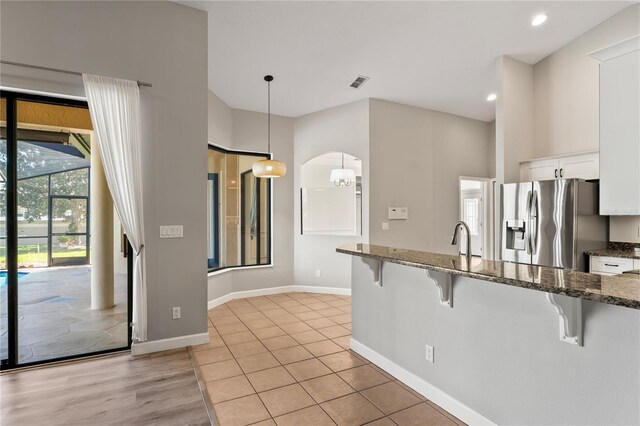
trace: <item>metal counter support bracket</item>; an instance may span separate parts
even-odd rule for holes
[[[431,279],[439,289],[439,295],[441,305],[452,307],[452,279],[451,274],[443,272],[434,271],[430,270],[425,270],[427,277]]]
[[[557,311],[559,316],[559,337],[561,341],[571,344],[582,346],[583,333],[582,326],[582,301],[581,299],[558,294],[547,293],[547,300],[553,305]]]
[[[368,258],[361,258],[364,264],[370,268],[374,275],[374,284],[378,285],[378,286],[382,287],[382,271],[383,263],[381,260],[377,260]]]

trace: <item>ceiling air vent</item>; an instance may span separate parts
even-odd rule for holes
[[[361,87],[369,78],[370,77],[362,76],[358,76],[350,85],[350,87],[357,89]]]

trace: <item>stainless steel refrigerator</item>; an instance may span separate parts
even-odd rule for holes
[[[558,179],[556,180],[503,184],[501,193],[502,243],[501,260],[521,263],[583,271],[587,271],[587,261],[584,251],[606,247],[608,227],[607,217],[598,215],[598,183],[575,179]]]

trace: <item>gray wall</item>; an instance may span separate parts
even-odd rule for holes
[[[433,385],[497,424],[539,425],[598,424],[640,424],[640,311],[585,301],[583,305],[584,325],[584,347],[579,347],[560,342],[558,338],[558,315],[547,301],[545,293],[467,278],[453,277],[453,309],[440,305],[436,288],[427,278],[424,270],[385,263],[383,288],[373,285],[371,271],[358,258],[353,257],[353,338]],[[425,361],[425,344],[434,346],[434,364]]]
[[[293,166],[293,119],[285,117],[272,115],[271,141],[274,158],[284,161],[289,168],[285,177],[274,179],[273,188],[273,267],[229,270],[208,277],[208,300],[210,301],[234,292],[293,285],[293,190],[294,171]],[[208,90],[208,142],[230,149],[267,152],[267,114],[233,109],[212,92]]]
[[[206,172],[207,104],[207,18],[204,12],[169,2],[6,2],[1,3],[0,48],[2,59],[153,83],[153,88],[141,88],[143,145],[142,150],[148,295],[148,312],[149,340],[207,332],[206,311],[206,239],[202,231],[206,222],[206,181],[202,178]],[[2,67],[3,84],[62,93],[83,94],[81,79],[47,72],[27,72],[17,68]],[[184,239],[159,240],[159,225],[184,224]],[[182,319],[174,322],[171,309],[174,305],[182,307]],[[34,78],[21,80],[10,75],[30,76]]]
[[[372,99],[370,103],[370,188],[370,243],[454,254],[457,249],[449,244],[454,225],[459,217],[459,203],[458,176],[490,177],[491,128],[489,123],[444,113],[395,103]],[[408,206],[410,219],[402,221],[389,221],[389,231],[382,231],[381,223],[387,220],[387,210],[388,206]]]
[[[534,157],[544,157],[599,149],[599,61],[588,56],[590,52],[631,37],[640,34],[640,5],[636,4],[628,7],[537,63],[533,69],[534,95]],[[610,219],[610,238],[615,241],[640,242],[638,231],[640,224],[640,216],[617,216]]]
[[[295,176],[294,189],[294,223],[295,265],[294,280],[296,285],[331,287],[336,288],[351,288],[351,262],[335,252],[335,248],[344,244],[368,241],[369,227],[369,99],[359,101],[295,118],[294,128],[295,152],[292,172]],[[362,160],[363,172],[362,182],[363,188],[362,236],[301,235],[300,186],[300,168],[304,163],[317,156],[330,152],[343,152],[354,156]],[[315,277],[316,270],[321,270],[321,277]]]

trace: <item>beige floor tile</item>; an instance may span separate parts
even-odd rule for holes
[[[298,345],[293,347],[276,350],[272,352],[272,355],[276,357],[279,362],[283,365],[305,360],[307,359],[314,358],[314,356],[302,346]]]
[[[267,318],[262,312],[256,311],[258,312],[253,312],[242,314],[238,314],[237,316],[245,323],[254,321],[267,319]]]
[[[291,313],[297,314],[295,313],[309,312],[312,310],[311,309],[303,305],[296,305],[298,306],[292,306],[285,309]]]
[[[342,299],[339,299],[327,302],[330,305],[334,307],[351,306],[351,302],[347,300]]]
[[[342,324],[351,323],[352,319],[352,315],[349,313],[345,313],[343,314],[336,315],[334,316],[330,316],[329,319],[339,324]]]
[[[300,321],[295,315],[291,314],[287,314],[287,315],[278,316],[278,317],[271,318],[274,323],[279,326],[285,325],[286,324],[295,323]]]
[[[247,374],[247,377],[257,392],[262,392],[294,383],[295,383],[295,379],[290,375],[284,367],[279,366],[273,368],[259,371]]]
[[[366,364],[365,362],[350,351],[344,351],[320,357],[319,360],[329,367],[332,371],[336,372],[341,371],[360,366]]]
[[[348,384],[335,374],[318,377],[301,383],[301,384],[309,394],[313,397],[316,402],[320,403],[346,395],[356,391],[348,385]]]
[[[309,304],[306,306],[312,310],[317,312],[324,309],[328,309],[332,308],[331,306],[326,303],[317,301],[315,303]]]
[[[251,426],[277,426],[274,420],[272,419],[268,419],[263,421],[251,424]]]
[[[216,329],[218,330],[219,334],[223,335],[235,333],[244,331],[248,331],[248,328],[241,322],[237,322],[239,323],[235,323],[224,325],[219,325],[221,326],[216,325]]]
[[[323,316],[314,311],[309,311],[307,312],[299,313],[295,314],[295,316],[302,320],[306,321],[309,320],[321,318],[325,318]]]
[[[319,303],[320,301],[312,296],[310,296],[308,295],[307,297],[298,299],[299,302],[307,306],[312,304]]]
[[[199,351],[194,351],[196,362],[200,365],[208,364],[228,360],[233,358],[233,356],[229,350],[225,347],[220,347]]]
[[[225,347],[226,346],[223,340],[220,336],[216,336],[212,337],[210,335],[209,339],[209,343],[200,345],[193,346],[193,351],[198,351],[221,347]]]
[[[204,381],[207,382],[221,379],[236,376],[244,374],[235,360],[231,359],[232,360],[223,361],[211,364],[208,364],[200,366],[200,371],[202,375]]]
[[[396,423],[401,426],[420,426],[424,425],[453,426],[457,424],[424,401],[420,404],[391,415],[390,418]]]
[[[300,333],[296,333],[290,334],[297,342],[301,344],[306,344],[326,340],[327,337],[315,330],[311,329],[309,331],[305,331]]]
[[[292,299],[288,300],[286,300],[278,303],[280,306],[286,309],[294,306],[301,306],[301,304],[299,302]]]
[[[294,323],[283,324],[279,327],[284,331],[289,334],[299,333],[300,332],[310,331],[313,329],[312,328],[302,321],[298,321]]]
[[[253,333],[249,331],[243,331],[237,333],[227,334],[221,337],[227,345],[234,345],[239,344],[257,340]]]
[[[271,353],[267,352],[256,354],[245,357],[237,358],[236,360],[242,369],[245,373],[249,373],[274,367],[279,365],[278,361]]]
[[[208,328],[208,333],[210,337],[220,336],[219,335],[219,334],[215,328],[216,327],[211,326],[209,327]]]
[[[351,331],[352,331],[352,323],[350,322],[348,323],[342,324],[340,324],[344,327]]]
[[[339,337],[346,336],[351,334],[351,332],[345,328],[339,325],[335,325],[330,327],[317,329],[318,331],[328,338],[333,339]]]
[[[241,398],[219,403],[214,405],[214,410],[221,426],[235,426],[246,425],[260,421],[269,419],[270,415],[257,395],[250,395]]]
[[[231,314],[231,315],[221,317],[213,318],[210,317],[211,322],[212,320],[213,325],[217,327],[225,325],[242,323],[241,322],[241,321],[235,314]]]
[[[394,422],[387,417],[366,424],[365,426],[398,426]]]
[[[236,315],[252,313],[257,313],[258,311],[256,308],[249,304],[248,306],[244,306],[232,307],[231,308],[234,312]]]
[[[267,348],[259,341],[253,341],[230,346],[229,345],[229,349],[236,358],[239,358],[257,354],[263,352],[267,352]]]
[[[301,426],[305,425],[314,426],[334,426],[335,424],[319,405],[314,405],[314,406],[290,413],[276,418],[275,420],[278,426]]]
[[[303,381],[328,374],[332,371],[328,368],[317,359],[313,358],[308,360],[298,362],[286,365],[285,367],[294,377],[297,381]]]
[[[324,328],[334,326],[338,323],[333,322],[330,318],[321,317],[320,318],[309,320],[304,320],[307,324],[315,329]]]
[[[270,327],[253,330],[253,334],[259,339],[263,340],[268,338],[286,335],[287,333],[277,326],[272,326]]]
[[[388,415],[418,404],[422,401],[412,393],[406,390],[394,382],[390,382],[378,386],[361,391],[361,394],[387,415]]]
[[[384,417],[384,414],[362,396],[356,393],[323,403],[321,406],[339,426],[352,426],[361,425],[374,420]]]
[[[275,337],[262,340],[262,343],[271,351],[272,351],[289,347],[297,346],[298,344],[294,339],[287,335]]]
[[[355,389],[359,391],[365,389],[373,387],[390,381],[390,379],[367,364],[362,366],[343,371],[338,373],[339,376]]]
[[[262,329],[275,326],[275,323],[274,323],[270,320],[266,318],[264,319],[250,321],[246,321],[245,324],[250,330],[254,331],[260,329]]]
[[[335,316],[342,315],[345,313],[337,308],[330,307],[327,309],[317,310],[318,313],[326,317],[331,317]]]
[[[278,307],[279,308],[267,310],[262,312],[265,316],[271,319],[283,316],[283,315],[286,316],[291,315],[291,314],[282,308]]]
[[[347,336],[343,336],[332,339],[332,341],[341,347],[346,350],[350,349],[350,343],[351,335],[345,335]]]
[[[248,380],[244,375],[242,375],[214,381],[206,383],[207,390],[211,401],[214,404],[234,399],[256,393]]]
[[[260,393],[258,394],[272,417],[275,417],[315,405],[314,401],[299,384],[294,384],[283,387]]]
[[[319,357],[325,355],[342,351],[343,349],[342,347],[330,340],[323,340],[325,341],[316,342],[304,345],[306,349],[310,351],[314,356]]]

